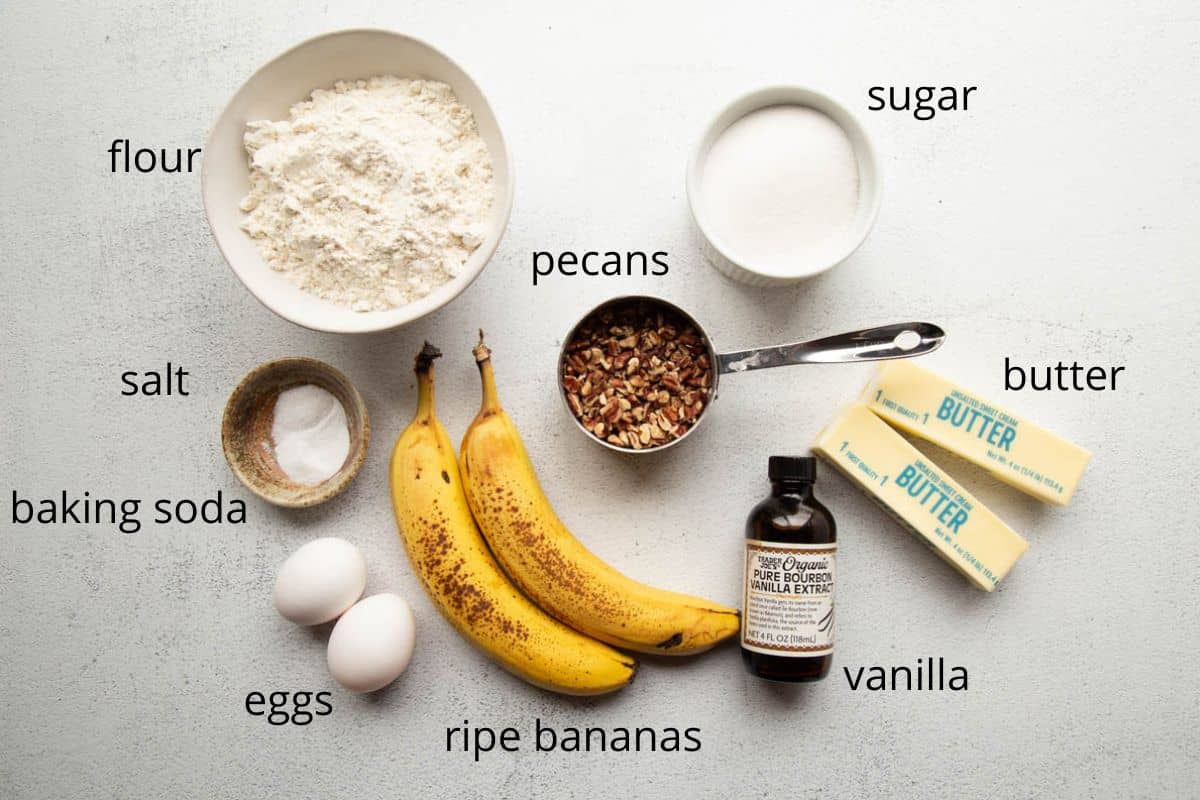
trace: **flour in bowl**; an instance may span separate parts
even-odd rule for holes
[[[415,301],[456,276],[487,235],[489,212],[495,196],[492,162],[471,110],[459,102],[448,84],[380,75],[366,80],[337,82],[332,89],[314,90],[310,99],[293,105],[286,121],[250,121],[243,141],[250,160],[250,191],[240,205],[247,215],[242,227],[254,240],[267,263],[312,294],[358,311],[385,310]]]

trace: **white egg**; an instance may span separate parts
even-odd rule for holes
[[[287,619],[300,625],[317,625],[338,618],[361,597],[366,585],[367,571],[365,557],[356,546],[341,538],[327,537],[314,540],[302,546],[286,560],[280,568],[274,589],[274,603],[280,614]]]
[[[411,609],[404,599],[395,594],[385,593],[370,596],[357,603],[338,620],[328,641],[327,662],[331,675],[347,690],[357,693],[371,692],[382,688],[397,678],[409,664],[415,643],[415,624]]]

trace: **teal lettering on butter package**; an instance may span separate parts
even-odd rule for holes
[[[1045,502],[1061,505],[1069,503],[1091,455],[1088,451],[907,360],[897,360],[881,365],[859,399],[874,413],[892,425],[927,440],[956,454],[989,471],[999,479]]]

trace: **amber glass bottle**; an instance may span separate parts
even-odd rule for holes
[[[747,521],[745,536],[745,566],[741,638],[742,658],[749,672],[763,679],[788,682],[815,681],[825,677],[832,663],[834,582],[836,547],[836,527],[830,512],[812,496],[817,471],[815,457],[770,457],[767,472],[772,485],[772,494],[753,509]]]

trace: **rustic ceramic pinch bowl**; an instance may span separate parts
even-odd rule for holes
[[[514,197],[510,154],[495,114],[479,86],[451,58],[418,39],[394,32],[374,29],[354,29],[329,33],[304,41],[265,64],[244,83],[220,114],[204,149],[202,192],[205,211],[216,243],[235,275],[263,305],[287,320],[313,330],[338,333],[365,333],[396,328],[432,313],[457,297],[480,275],[497,248],[509,218]],[[382,75],[435,80],[449,84],[460,102],[470,108],[492,160],[495,195],[488,221],[488,232],[456,276],[427,295],[405,305],[386,310],[358,312],[303,291],[285,275],[270,268],[255,243],[240,227],[246,215],[239,206],[249,190],[249,160],[243,144],[246,126],[251,120],[287,120],[292,105],[309,98],[313,90],[332,88],[337,81],[364,79]]]
[[[357,475],[365,459],[370,437],[370,427],[366,407],[358,391],[344,374],[325,363],[311,358],[288,357],[267,362],[256,367],[239,382],[227,401],[222,422],[222,444],[225,456],[233,472],[250,491],[268,502],[285,507],[309,507],[323,502],[343,491]],[[342,405],[346,414],[350,437],[350,448],[346,460],[334,475],[318,485],[298,484],[289,479],[276,462],[271,437],[275,403],[281,392],[302,385],[315,385],[331,393]]]

